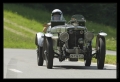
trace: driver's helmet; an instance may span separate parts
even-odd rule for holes
[[[51,14],[51,20],[56,20],[54,21],[59,20],[63,20],[63,15],[62,11],[58,9],[54,9]]]

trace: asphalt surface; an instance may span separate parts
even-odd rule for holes
[[[36,50],[22,49],[4,49],[4,68],[3,77],[4,79],[13,78],[13,79],[16,78],[28,78],[39,79],[50,78],[55,79],[60,78],[73,79],[78,78],[76,79],[91,78],[103,78],[115,79],[117,76],[116,71],[116,67],[115,65],[111,65],[105,64],[104,69],[102,70],[97,69],[97,65],[96,63],[92,63],[90,67],[86,67],[84,66],[84,62],[71,62],[66,60],[62,62],[59,62],[59,60],[55,58],[54,59],[53,65],[53,69],[47,69],[45,60],[43,66],[38,66],[37,63],[37,59]]]

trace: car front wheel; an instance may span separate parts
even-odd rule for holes
[[[98,44],[97,57],[97,68],[99,69],[103,69],[105,60],[105,50],[106,52],[105,43],[105,38],[104,37],[100,37],[99,40]]]
[[[52,69],[53,65],[53,57],[54,55],[53,50],[53,46],[52,39],[50,38],[46,38],[45,45],[45,52],[44,50],[46,63],[48,69]]]

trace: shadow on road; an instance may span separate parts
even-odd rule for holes
[[[53,69],[63,69],[61,70],[65,69],[63,70],[68,69],[72,69],[79,70],[83,69],[84,70],[89,70],[87,69],[92,70],[117,70],[115,69],[109,69],[105,67],[103,68],[105,69],[98,69],[97,66],[89,66],[91,67],[83,66],[73,66],[61,65],[55,65],[54,64]]]

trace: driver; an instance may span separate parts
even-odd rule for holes
[[[78,25],[77,21],[73,16],[71,19],[71,24],[74,25]]]
[[[54,9],[51,14],[51,20],[55,21],[60,20],[64,19],[63,18],[63,14],[61,10],[59,9]],[[43,32],[46,33],[47,28],[52,24],[50,23],[48,23],[44,25]]]

